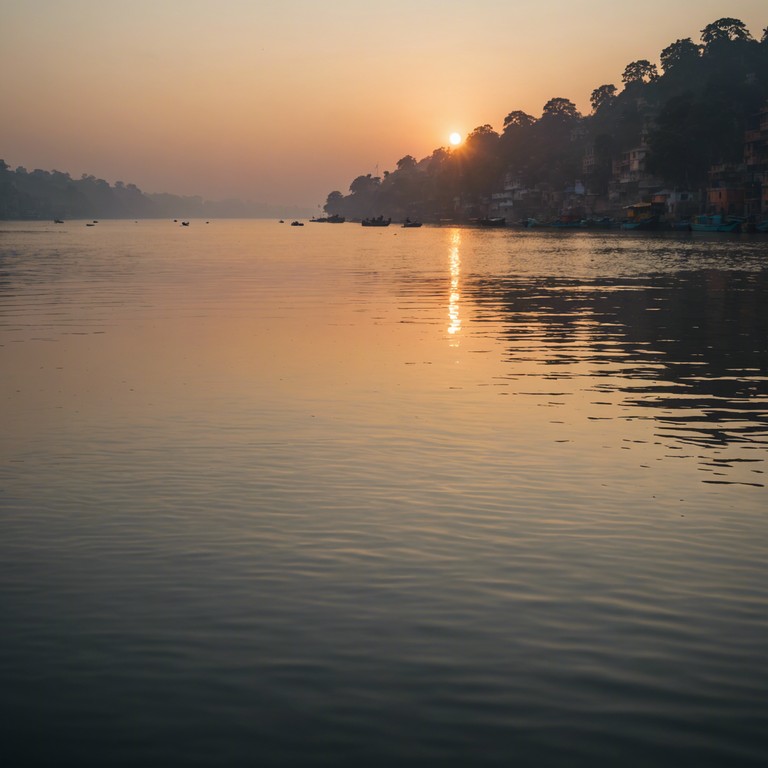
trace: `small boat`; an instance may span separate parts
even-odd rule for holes
[[[344,223],[346,218],[337,214],[333,214],[326,217],[322,217],[318,218],[314,217],[310,219],[310,223]]]
[[[189,226],[189,221],[182,221],[181,224],[181,226]]]
[[[285,222],[283,221],[285,220],[281,219],[280,218],[279,223],[283,224]]]
[[[583,228],[586,226],[581,219],[560,218],[552,222],[550,226],[557,228],[567,228],[571,229],[576,228]]]
[[[374,218],[367,218],[362,220],[361,223],[363,227],[385,227],[389,226],[391,222],[391,218],[385,219],[381,215]]]
[[[718,214],[714,215],[701,215],[694,217],[690,224],[691,231],[701,232],[736,233],[741,231],[741,222],[738,220],[729,220]]]
[[[476,223],[480,226],[487,227],[506,227],[506,217],[488,217],[484,218],[478,219]]]
[[[297,227],[299,226],[303,226],[305,225],[301,222],[296,220],[291,222],[291,226]]]
[[[417,228],[422,226],[422,223],[418,221],[412,221],[409,217],[403,222],[402,227],[405,228]]]
[[[659,229],[660,223],[659,217],[654,215],[645,217],[625,220],[621,223],[621,229],[626,230],[646,231]]]
[[[657,230],[662,228],[662,217],[666,208],[663,203],[644,202],[626,206],[626,217],[621,223],[621,229],[638,231]]]
[[[57,224],[63,224],[64,222],[63,220],[56,218],[55,220],[54,218],[54,223]]]

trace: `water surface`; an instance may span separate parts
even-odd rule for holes
[[[351,224],[292,227],[270,222],[138,222],[0,224],[0,571],[2,715],[13,765],[490,765],[758,766],[768,759],[768,545],[766,477],[768,431],[768,241],[759,237],[503,231],[440,228],[368,230]]]

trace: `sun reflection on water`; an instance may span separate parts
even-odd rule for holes
[[[454,229],[451,233],[451,245],[449,251],[449,259],[451,280],[451,284],[449,300],[449,321],[448,332],[453,338],[451,342],[451,346],[458,346],[459,342],[457,337],[461,329],[460,306],[460,284],[461,264],[460,255],[461,233],[459,229]]]

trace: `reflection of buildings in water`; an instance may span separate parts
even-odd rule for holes
[[[643,409],[657,421],[659,437],[667,437],[679,444],[715,450],[740,446],[762,451],[768,441],[768,318],[762,303],[768,291],[768,275],[747,272],[703,270],[674,276],[656,276],[637,281],[624,279],[570,280],[524,278],[483,280],[467,289],[475,293],[488,319],[502,320],[502,335],[510,344],[510,361],[548,365],[557,379],[588,377],[595,391],[622,395],[621,406]]]
[[[448,332],[450,336],[454,337],[451,342],[452,346],[458,346],[458,340],[457,336],[461,330],[460,303],[460,279],[461,267],[460,254],[461,232],[457,228],[451,231],[451,243],[449,251],[449,262],[451,282],[449,301],[449,319]]]

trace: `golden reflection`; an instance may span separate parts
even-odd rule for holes
[[[449,256],[451,283],[449,302],[449,321],[448,332],[454,339],[451,344],[453,346],[458,346],[458,338],[456,338],[461,329],[460,306],[460,280],[461,266],[460,253],[461,233],[459,229],[454,229],[451,233],[451,246],[449,252]]]

